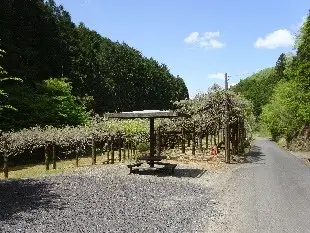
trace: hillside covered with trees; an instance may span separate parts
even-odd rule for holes
[[[234,90],[241,93],[247,98],[253,102],[254,108],[254,113],[258,122],[269,130],[274,140],[285,138],[287,143],[287,147],[293,150],[310,150],[310,12],[307,18],[300,30],[295,42],[296,54],[281,54],[276,63],[275,67],[265,69],[241,81],[234,88]]]
[[[118,111],[126,111],[148,109],[169,109],[173,107],[173,102],[188,98],[188,90],[182,78],[172,75],[167,66],[153,59],[143,56],[141,52],[123,42],[114,42],[107,38],[88,28],[82,23],[75,25],[72,21],[69,13],[61,6],[56,5],[53,0],[44,1],[40,0],[1,0],[0,17],[0,47],[4,52],[0,64],[6,72],[2,72],[1,78],[13,77],[22,78],[22,82],[6,80],[0,83],[0,88],[6,94],[1,96],[1,105],[10,105],[16,108],[15,112],[10,108],[4,108],[0,115],[0,130],[19,129],[36,125],[76,125],[87,122],[91,114]]]

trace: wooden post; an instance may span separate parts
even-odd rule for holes
[[[192,155],[195,155],[195,151],[196,143],[195,144],[196,139],[195,132],[193,132],[192,135]]]
[[[202,153],[203,152],[202,139],[202,133],[199,133],[199,136],[198,141],[199,139],[198,143],[199,147],[199,151]]]
[[[111,163],[110,162],[110,142],[108,139],[106,147],[107,153],[107,164]]]
[[[240,130],[240,136],[239,134],[240,141],[240,145],[241,151],[239,152],[244,153],[244,147],[243,149],[244,143],[244,139],[245,141],[244,134],[244,126],[245,128],[244,123],[244,119],[241,119]]]
[[[76,167],[78,167],[79,163],[79,157],[80,149],[79,147],[77,151],[75,151],[76,155]]]
[[[129,143],[130,159],[131,158],[133,157],[132,141],[131,140]]]
[[[183,155],[185,152],[185,137],[184,128],[182,128],[182,146],[181,144],[182,148],[181,148]]]
[[[130,158],[130,148],[128,140],[126,143],[127,157],[129,160]]]
[[[207,152],[209,148],[208,147],[208,141],[209,133],[207,130],[206,135],[206,141],[205,139],[206,145],[206,150]],[[207,153],[209,153],[208,151]]]
[[[240,135],[241,131],[240,133],[241,121],[241,119],[238,117],[237,121],[238,120],[237,135],[237,152],[238,156],[241,151],[240,149],[241,147],[241,137],[240,139],[241,133]]]
[[[57,153],[56,149],[56,145],[54,144],[53,143],[52,150],[52,157],[53,167],[51,168],[56,169],[56,153]]]
[[[161,143],[160,132],[160,128],[158,128],[156,132],[156,155],[159,156],[160,156],[161,152]]]
[[[227,94],[228,88],[228,80],[227,73],[225,73],[225,87],[226,95],[225,112],[225,161],[226,163],[230,163],[230,129],[229,120],[229,116],[228,93]]]
[[[235,138],[236,140],[235,134],[236,136],[236,123],[233,123],[231,127],[231,138],[232,150],[232,154],[235,155],[236,153],[236,142]]]
[[[115,160],[114,155],[114,139],[111,144],[111,164],[114,164],[114,158]]]
[[[190,147],[191,145],[191,136],[189,135],[187,135],[187,147]]]
[[[45,163],[46,171],[50,170],[49,169],[49,153],[48,148],[49,150],[48,145],[46,145],[45,148]]]
[[[3,166],[4,178],[7,179],[8,179],[8,171],[9,173],[8,168],[8,155],[6,151],[4,154],[4,162]]]
[[[120,163],[122,158],[121,156],[121,152],[122,144],[121,146],[122,142],[121,137],[120,135],[118,138],[118,159]]]
[[[150,156],[154,156],[155,152],[155,147],[154,142],[155,144],[154,140],[155,138],[154,129],[154,118],[150,118]],[[154,167],[154,161],[150,161],[150,167]]]
[[[92,143],[91,142],[92,148],[92,165],[95,165],[96,163],[96,149],[95,140],[93,136],[92,137],[91,141]]]
[[[126,143],[124,143],[122,144],[123,152],[123,161],[127,160],[126,159]]]

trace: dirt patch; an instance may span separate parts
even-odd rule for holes
[[[297,157],[303,159],[310,159],[310,151],[306,152],[296,152],[290,151],[290,153],[291,153]]]
[[[221,169],[227,168],[228,166],[229,165],[225,163],[225,157],[224,152],[221,152],[214,156],[204,153],[197,153],[193,156],[190,151],[189,151],[184,154],[183,154],[179,152],[172,152],[171,154],[167,155],[167,161],[170,163],[177,163],[186,164],[196,168],[203,169],[210,171],[215,171]]]

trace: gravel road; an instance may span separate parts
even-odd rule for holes
[[[291,233],[306,232],[310,232],[310,168],[305,165],[304,161],[287,152],[283,149],[278,147],[274,142],[262,139],[255,141],[246,163],[240,166],[233,171],[221,192],[220,201],[224,214],[220,221],[216,222],[209,228],[210,232],[236,232],[240,233],[259,232],[274,232],[278,233],[286,232]]]
[[[140,175],[136,174],[128,175],[127,165],[107,165],[80,169],[72,174],[51,176],[37,179],[27,179],[15,181],[0,181],[0,232],[45,232],[140,232],[182,232],[186,233],[195,232],[206,232],[209,221],[220,216],[220,211],[215,207],[219,204],[214,198],[216,192],[211,188],[216,182],[217,172],[208,172],[179,165],[174,176]]]

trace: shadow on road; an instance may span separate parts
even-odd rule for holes
[[[239,157],[239,159],[238,163],[253,163],[260,164],[264,164],[266,163],[261,161],[264,161],[265,153],[264,155],[261,151],[261,147],[254,145],[249,152]]]
[[[51,192],[50,187],[51,184],[48,184],[44,182],[31,179],[26,180],[0,181],[0,221],[11,220],[19,220],[18,213],[25,212],[29,212],[38,209],[42,208],[47,210],[53,208],[61,209],[62,205],[56,203],[56,199],[60,200],[60,196]]]

